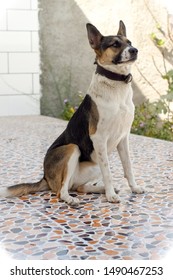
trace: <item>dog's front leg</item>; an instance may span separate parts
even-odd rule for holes
[[[113,202],[118,203],[119,201],[119,199],[113,187],[112,178],[112,176],[110,170],[108,158],[107,153],[107,147],[106,143],[103,142],[103,139],[100,140],[102,141],[93,141],[94,148],[96,155],[98,163],[100,167],[102,173],[105,190],[106,197],[109,202]]]
[[[132,166],[129,153],[129,135],[126,136],[126,137],[121,140],[117,147],[118,152],[123,166],[124,172],[124,177],[127,179],[129,186],[131,189],[133,193],[144,193],[144,189],[142,187],[138,187],[135,181],[134,175],[133,173]]]

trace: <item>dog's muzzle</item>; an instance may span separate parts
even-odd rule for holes
[[[137,58],[138,53],[138,49],[135,48],[131,46],[132,47],[128,47],[124,50],[117,56],[112,60],[112,63],[117,64],[121,64],[135,61]]]

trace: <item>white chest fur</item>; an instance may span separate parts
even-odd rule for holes
[[[134,115],[134,106],[132,100],[132,93],[131,84],[127,84],[123,82],[115,81],[108,80],[108,79],[99,75],[94,75],[88,93],[96,104],[98,111],[99,115],[99,119],[96,132],[90,138],[99,141],[103,141],[107,146],[107,152],[109,153],[116,148],[121,139],[129,133],[133,119]]]

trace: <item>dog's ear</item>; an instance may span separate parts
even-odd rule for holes
[[[101,40],[103,37],[103,35],[99,32],[95,26],[89,23],[86,24],[86,25],[88,36],[88,38],[91,48],[96,49],[96,50],[100,48]]]
[[[117,35],[121,35],[126,37],[126,29],[125,25],[122,20],[120,20],[119,25],[119,29]]]

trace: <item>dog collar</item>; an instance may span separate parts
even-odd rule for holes
[[[130,83],[131,82],[133,78],[131,74],[130,73],[127,75],[126,75],[115,73],[111,71],[107,70],[98,64],[97,65],[96,72],[94,73],[104,76],[109,79],[118,81],[122,81],[126,83]]]

